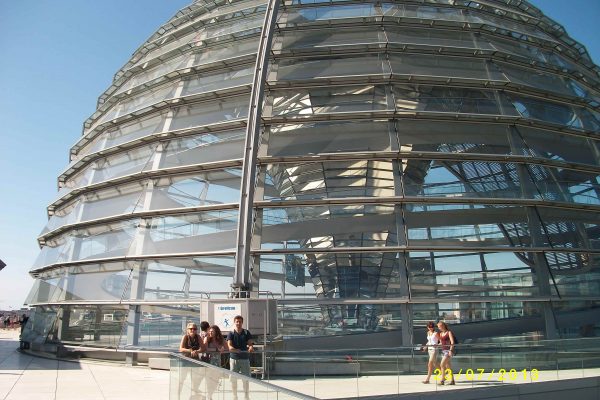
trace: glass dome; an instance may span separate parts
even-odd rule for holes
[[[82,137],[70,150],[71,162],[59,177],[60,193],[48,209],[50,218],[40,235],[41,252],[30,272],[37,280],[26,302],[36,309],[25,337],[38,345],[73,342],[113,349],[134,346],[177,348],[181,330],[188,320],[199,320],[202,300],[237,297],[277,299],[277,333],[288,340],[344,334],[407,345],[413,343],[413,332],[435,319],[454,324],[462,340],[561,338],[599,335],[600,289],[600,74],[584,47],[569,37],[562,27],[523,0],[334,1],[194,1],[158,29],[133,55],[99,99],[97,111],[85,121]]]

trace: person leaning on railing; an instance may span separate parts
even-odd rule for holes
[[[254,352],[252,336],[250,332],[243,328],[243,317],[239,315],[234,318],[234,329],[229,332],[227,339],[228,348],[230,352],[230,370],[245,375],[250,376],[250,370],[249,353]]]
[[[234,329],[230,331],[227,337],[227,342],[230,353],[230,370],[250,377],[250,366],[249,353],[254,352],[252,337],[251,333],[247,330],[243,328],[243,317],[239,315],[234,318]],[[231,380],[233,394],[235,399],[237,399],[237,378],[232,374],[230,378]],[[247,379],[244,379],[243,382],[245,398],[249,399],[249,383]]]
[[[222,353],[227,352],[227,344],[224,338],[220,329],[217,325],[212,325],[208,330],[207,335],[204,339],[204,343],[206,350],[207,356],[207,360],[202,360],[212,364],[219,367],[223,367],[222,357]]]
[[[201,337],[197,332],[197,325],[194,323],[188,323],[186,331],[181,340],[179,351],[183,354],[188,356],[194,359],[199,359],[201,353],[204,353],[206,350],[205,345]]]

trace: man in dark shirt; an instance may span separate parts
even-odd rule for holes
[[[245,375],[250,376],[250,370],[249,353],[254,351],[253,346],[252,336],[250,332],[242,327],[243,325],[243,317],[238,315],[239,316],[234,317],[234,330],[229,332],[227,338],[227,342],[230,353],[230,370]],[[232,387],[234,395],[234,398],[237,398],[237,380],[232,375]],[[245,397],[248,398],[248,380],[243,381],[244,387]]]

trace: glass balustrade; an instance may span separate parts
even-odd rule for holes
[[[251,355],[252,377],[243,376],[221,368],[175,354],[171,354],[170,389],[170,399],[216,398],[221,399],[249,398],[254,399],[321,398],[325,399],[399,395],[407,393],[447,391],[446,386],[452,373],[456,383],[453,389],[480,388],[593,377],[600,377],[600,342],[592,338],[530,341],[525,342],[515,339],[500,343],[456,344],[456,353],[452,360],[452,372],[436,368],[428,385],[422,383],[427,373],[428,352],[420,346],[405,347],[335,350],[305,350],[257,351]],[[285,348],[285,340],[276,344]],[[233,382],[237,380],[242,381],[236,388]],[[445,377],[446,385],[440,385]]]

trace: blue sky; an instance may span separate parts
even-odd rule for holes
[[[163,23],[179,9],[189,4],[192,0],[105,0],[101,1],[65,0],[0,0],[0,136],[1,140],[0,177],[4,190],[0,193],[0,258],[9,265],[0,272],[0,310],[20,308],[33,282],[27,272],[38,254],[36,238],[47,220],[46,207],[56,196],[56,179],[68,163],[69,148],[80,136],[83,121],[94,112],[97,98],[109,86],[115,72],[128,61],[131,54]],[[585,45],[597,63],[600,58],[599,28],[600,0],[537,0],[531,2],[565,27],[571,36]]]

